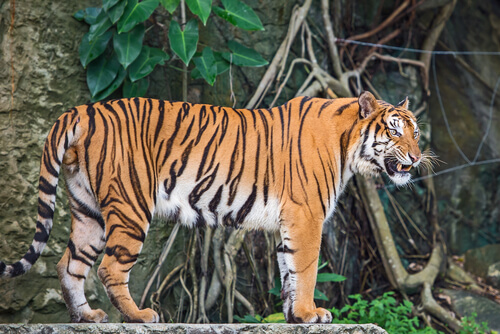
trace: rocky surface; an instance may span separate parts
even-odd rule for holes
[[[0,325],[0,332],[7,334],[21,334],[40,333],[61,334],[84,333],[119,333],[123,334],[132,333],[148,334],[159,333],[194,334],[204,334],[215,333],[219,334],[240,333],[250,334],[255,333],[294,334],[376,334],[388,333],[376,325],[369,324],[359,325],[319,325],[315,324],[301,325],[279,324],[229,324],[207,325],[183,324],[149,324],[147,325],[131,324],[47,324],[45,325]]]
[[[487,322],[490,329],[499,332],[500,330],[500,305],[497,303],[485,297],[467,291],[443,289],[443,293],[451,297],[452,306],[456,313],[462,317],[465,316],[471,316],[473,312],[477,314],[476,323]]]
[[[468,271],[477,276],[484,278],[488,277],[489,267],[495,264],[500,262],[500,244],[493,244],[482,247],[468,250],[465,254],[464,269]]]

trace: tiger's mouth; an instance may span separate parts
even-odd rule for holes
[[[412,167],[412,165],[408,165],[393,161],[393,160],[388,158],[383,162],[385,162],[385,166],[387,173],[391,176],[393,176],[397,174],[401,175],[405,175],[408,174]]]

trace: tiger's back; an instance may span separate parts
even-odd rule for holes
[[[331,100],[303,97],[294,99],[282,106],[269,109],[246,110],[140,98],[115,100],[76,107],[61,116],[49,134],[42,159],[39,193],[40,197],[36,234],[31,248],[21,261],[11,266],[0,263],[0,272],[5,276],[16,276],[28,270],[41,253],[51,229],[59,167],[64,170],[72,217],[72,229],[67,249],[57,267],[64,297],[73,321],[107,322],[107,315],[101,310],[91,310],[84,295],[83,283],[92,265],[104,250],[104,255],[98,273],[113,304],[120,310],[127,322],[158,322],[158,315],[151,309],[139,310],[130,296],[128,289],[129,273],[138,257],[153,215],[157,214],[173,218],[187,226],[228,226],[279,231],[278,258],[282,284],[283,309],[288,322],[331,322],[331,313],[313,304],[313,296],[323,221],[333,212],[339,195],[353,173],[378,173],[384,170],[397,184],[409,179],[407,173],[412,166],[417,166],[421,158],[414,133],[418,130],[414,117],[407,109],[407,102],[395,107],[374,99],[370,93],[363,93],[360,98]],[[397,130],[401,138],[387,134]],[[394,147],[403,147],[407,152],[398,152]]]

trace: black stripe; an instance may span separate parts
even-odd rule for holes
[[[305,119],[313,104],[314,103],[310,103],[309,106],[304,113],[301,119],[300,124],[298,138],[298,148],[299,158],[300,164],[307,184],[308,180],[306,169],[304,165],[302,154],[302,143],[301,145],[302,139],[302,135],[303,127],[305,120]],[[303,103],[305,99],[303,99],[301,103],[301,111],[303,107]],[[312,98],[310,98],[306,101],[308,101]]]
[[[39,180],[39,190],[45,193],[45,194],[52,195],[56,194],[57,185],[55,186],[52,185],[44,176],[40,175]]]
[[[189,125],[187,130],[186,131],[184,138],[182,140],[179,145],[183,145],[188,138],[192,130],[192,128],[194,124],[195,118],[192,118],[191,123]]]
[[[208,154],[213,143],[218,133],[219,129],[219,127],[217,127],[211,138],[205,146],[199,168],[198,168],[196,180],[197,181],[200,179],[203,174],[203,170],[206,163]],[[213,162],[214,155],[213,157],[212,155],[212,159],[211,161]]]
[[[318,117],[320,117],[323,110],[325,109],[333,103],[335,101],[332,99],[330,100],[326,100],[328,101],[324,103],[319,109],[318,113]]]
[[[78,208],[74,208],[86,216],[98,222],[98,223],[103,230],[105,230],[105,223],[103,218],[101,212],[97,211],[93,209],[76,197],[76,196],[72,191],[71,187],[67,187],[68,194],[71,198],[71,199],[75,201],[78,206]]]
[[[321,190],[320,184],[315,174],[313,174],[317,187],[318,194],[321,205],[323,212],[324,217],[326,214],[326,210],[324,202],[324,199]]]
[[[221,200],[222,191],[224,186],[220,185],[216,193],[212,199],[209,204],[209,209],[215,216],[215,220],[217,224],[218,219],[218,215],[217,208]]]
[[[47,243],[47,242],[49,238],[49,233],[46,229],[44,225],[39,221],[37,221],[36,226],[37,231],[34,236],[34,240],[38,242],[40,242]]]
[[[282,106],[279,106],[278,109],[280,117],[281,131],[281,147],[283,150],[284,142],[284,121],[283,110]]]
[[[235,222],[237,226],[238,226],[243,223],[245,218],[251,210],[255,202],[257,194],[257,188],[254,184],[252,192],[238,212],[236,218]]]
[[[277,248],[277,252],[284,253],[294,254],[296,251],[297,250],[291,249],[286,245],[279,245]],[[289,274],[287,273],[285,276],[286,276]],[[286,278],[283,279],[286,280]]]
[[[213,173],[206,177],[197,184],[189,195],[189,202],[191,206],[191,207],[195,208],[195,204],[199,201],[200,197],[212,186],[218,171],[219,165],[218,163]]]
[[[87,260],[84,258],[76,254],[76,247],[72,240],[70,239],[68,243],[68,248],[71,253],[71,257],[73,261],[74,260],[81,262],[86,265],[90,267],[94,263],[91,263]]]
[[[43,218],[46,219],[52,219],[54,214],[54,210],[47,204],[43,202],[41,198],[39,198],[38,201],[38,215]]]
[[[340,115],[348,108],[352,105],[358,102],[358,100],[355,100],[353,101],[341,106],[338,108],[337,109],[334,115]]]
[[[15,263],[11,266],[11,268],[12,266],[11,277],[15,277],[23,274],[26,272],[22,263],[20,261]]]
[[[120,264],[125,264],[137,262],[136,261],[138,257],[138,254],[130,254],[129,250],[127,248],[117,245],[116,246],[110,247],[106,247],[105,254],[109,256],[114,256]]]
[[[163,100],[158,100],[159,103],[157,111],[158,111],[158,116],[157,123],[155,131],[154,140],[155,144],[157,142],[160,131],[163,125],[164,117],[165,105]]]
[[[36,252],[33,245],[31,245],[28,252],[25,254],[23,258],[32,265],[35,263],[38,258],[39,258],[40,254]]]
[[[52,165],[49,153],[48,152],[49,147],[48,149],[49,142],[47,141],[44,149],[43,156],[43,164],[48,172],[53,176],[56,178],[60,177],[59,176],[59,173]]]

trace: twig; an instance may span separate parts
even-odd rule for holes
[[[170,235],[161,253],[159,258],[158,263],[146,286],[142,295],[141,300],[139,305],[139,309],[143,308],[146,297],[161,268],[166,259],[176,237],[181,224],[176,223],[170,234]]]
[[[302,63],[306,64],[311,65],[311,62],[309,60],[302,58],[296,58],[298,59],[294,59],[290,65],[289,69],[285,78],[279,87],[277,92],[274,98],[269,107],[272,108],[275,104],[281,93],[283,89],[287,83],[292,72],[294,68],[297,63]]]
[[[337,39],[334,34],[334,33],[329,12],[329,0],[321,0],[323,23],[324,24],[327,36],[327,41],[330,53],[330,56],[332,64],[333,71],[336,77],[340,78],[342,74],[341,62],[339,57],[338,50],[335,43]]]
[[[237,290],[234,291],[234,296],[238,301],[242,303],[243,306],[247,309],[249,314],[253,316],[255,315],[255,310],[251,303]]]
[[[205,302],[206,310],[210,310],[214,306],[219,295],[221,290],[221,285],[224,284],[224,274],[222,269],[221,252],[222,243],[224,236],[224,227],[218,227],[215,232],[212,238],[213,248],[214,272]]]
[[[203,243],[203,248],[201,254],[201,264],[200,262],[201,270],[201,279],[199,293],[199,315],[196,323],[208,323],[209,321],[207,315],[206,316],[205,301],[206,290],[208,271],[208,258],[209,254],[211,237],[212,233],[212,228],[207,226],[205,230],[204,238]]]
[[[416,246],[415,242],[408,229],[399,211],[399,208],[396,206],[395,201],[391,193],[386,189],[384,189],[395,212],[403,228],[408,239],[408,241],[412,246],[414,250],[418,253],[420,253],[419,249]]]
[[[358,40],[365,39],[374,35],[388,26],[410,3],[410,0],[405,0],[391,15],[378,26],[374,29],[365,33],[357,35],[347,38],[349,40]]]
[[[195,230],[193,234],[193,241],[191,247],[191,252],[189,256],[189,272],[191,277],[193,289],[192,300],[192,316],[188,318],[187,322],[196,322],[196,319],[198,311],[198,283],[195,264],[195,258],[196,254],[197,244],[196,240],[198,239],[198,230]]]
[[[458,0],[453,0],[452,2],[442,7],[438,15],[435,17],[434,22],[429,34],[427,36],[422,45],[422,50],[433,50],[442,31],[448,19],[451,15]],[[427,73],[427,77],[429,77],[430,64],[432,55],[431,53],[422,53],[420,59],[425,65],[425,68]],[[428,93],[428,85],[423,87]]]
[[[277,71],[282,61],[286,56],[291,45],[291,41],[293,41],[297,32],[305,18],[313,0],[306,0],[302,6],[295,11],[292,15],[297,15],[297,19],[293,26],[290,26],[287,36],[281,45],[260,82],[253,96],[247,104],[246,108],[251,109],[256,107],[267,91],[271,83],[276,76]]]
[[[247,244],[243,242],[242,244],[247,260],[248,260],[253,273],[254,273],[256,279],[257,287],[260,293],[260,297],[263,302],[265,306],[266,310],[270,308],[265,297],[265,292],[262,284],[262,280],[259,272],[255,263],[253,256],[250,251]]]
[[[187,316],[186,317],[186,321],[184,322],[190,322],[191,318],[193,314],[193,307],[194,303],[193,302],[193,298],[189,290],[186,286],[183,277],[185,272],[184,268],[181,272],[180,279],[181,284],[183,289],[188,296],[189,300],[189,312]],[[180,310],[183,308],[180,308],[179,311],[180,313]]]

